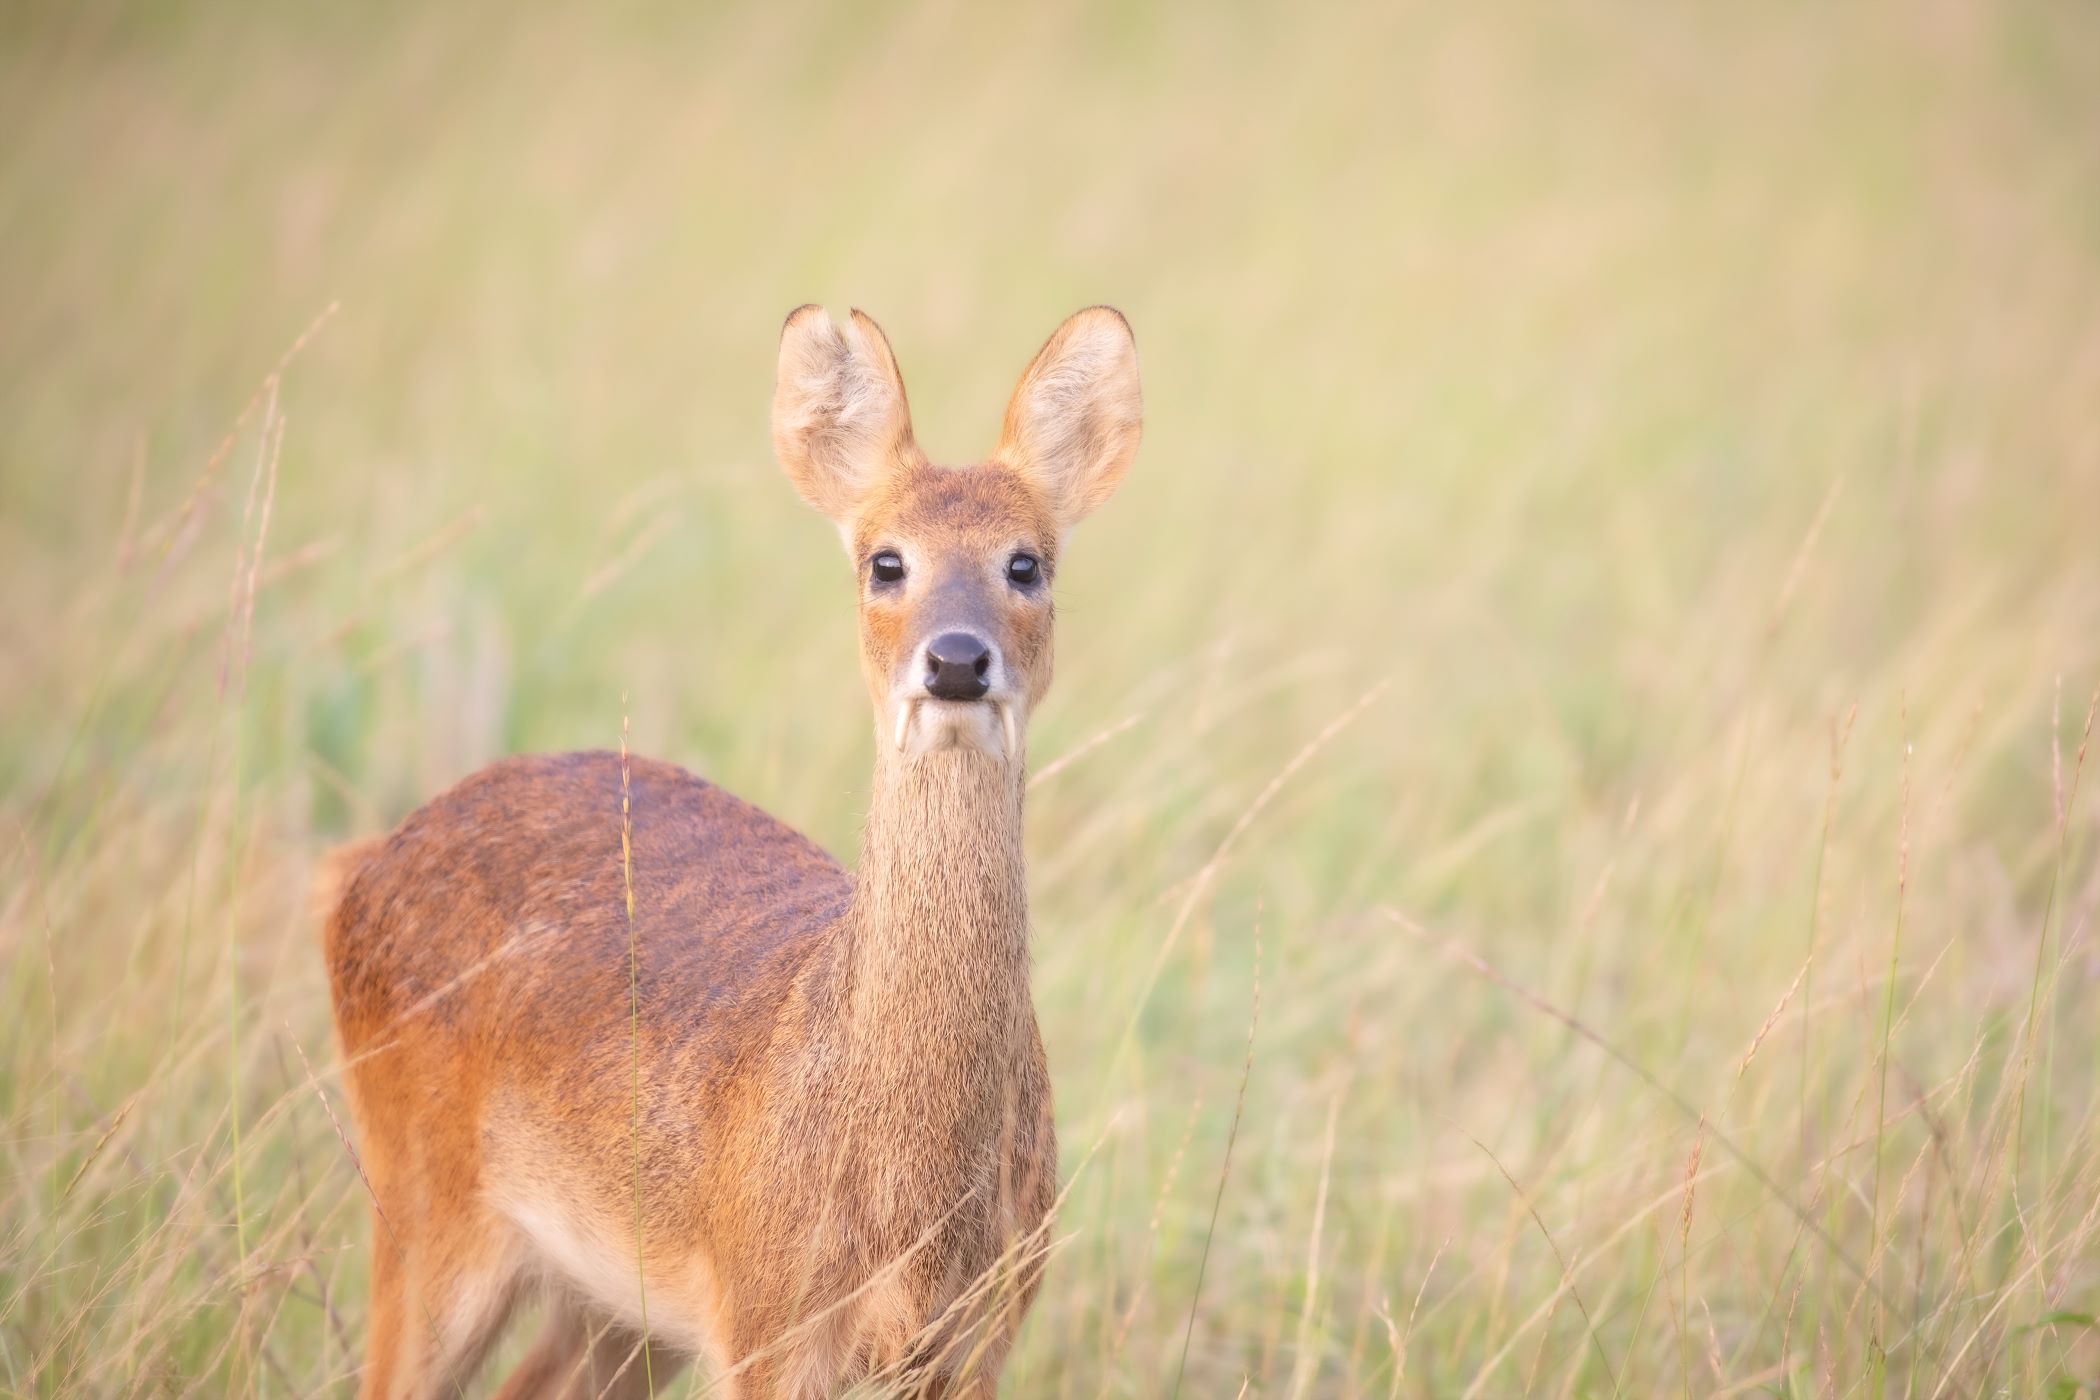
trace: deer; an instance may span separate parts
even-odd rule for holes
[[[856,573],[859,665],[873,709],[876,757],[857,871],[768,813],[671,764],[609,751],[506,758],[474,773],[378,838],[337,851],[321,875],[322,941],[356,1152],[373,1219],[364,1397],[463,1394],[521,1304],[545,1300],[545,1328],[497,1394],[643,1396],[695,1361],[736,1400],[815,1399],[870,1381],[909,1395],[989,1397],[1041,1278],[1059,1178],[1050,1079],[1030,986],[1030,929],[1022,834],[1026,727],[1052,682],[1053,582],[1069,530],[1117,489],[1139,445],[1143,415],[1134,338],[1120,312],[1095,306],[1066,319],[1019,376],[992,455],[965,467],[935,466],[915,442],[903,378],[878,324],[856,309],[843,327],[814,304],[792,312],[782,330],[771,416],[772,446],[795,491],[836,525]]]

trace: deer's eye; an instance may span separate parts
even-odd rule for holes
[[[1033,586],[1041,579],[1040,561],[1034,556],[1024,552],[1017,553],[1010,558],[1007,568],[1007,576],[1012,583],[1024,587]]]
[[[900,556],[895,551],[882,551],[873,556],[870,562],[871,579],[878,584],[891,584],[901,581],[905,575],[905,566]]]

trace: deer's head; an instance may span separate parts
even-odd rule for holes
[[[799,494],[836,523],[858,574],[860,657],[882,740],[911,760],[949,748],[974,748],[1018,764],[1027,718],[1047,690],[1052,675],[1053,585],[1059,552],[1069,528],[1113,493],[1135,453],[1141,433],[1141,397],[1133,338],[1124,317],[1106,306],[1080,311],[1058,328],[1020,377],[994,454],[977,465],[954,468],[931,465],[914,440],[903,381],[888,342],[874,320],[855,310],[843,331],[820,306],[804,306],[789,316],[783,332],[772,417],[774,448]]]

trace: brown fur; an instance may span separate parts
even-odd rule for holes
[[[527,1289],[547,1290],[555,1316],[503,1395],[640,1393],[701,1354],[740,1396],[822,1396],[885,1369],[925,1392],[988,1394],[1039,1277],[1042,1235],[1057,1189],[1049,1077],[1029,995],[1021,752],[978,721],[989,702],[1024,720],[1051,678],[1050,576],[1062,531],[1111,491],[1136,446],[1137,374],[1122,318],[1098,308],[1071,319],[1025,373],[994,460],[962,471],[930,466],[916,448],[895,360],[875,323],[856,312],[850,337],[806,307],[783,330],[775,442],[797,490],[836,519],[863,577],[860,658],[878,714],[878,760],[859,877],[764,812],[668,764],[600,752],[503,760],[429,803],[387,838],[348,849],[326,871],[325,954],[375,1216],[366,1395],[442,1395],[470,1377]],[[970,626],[998,646],[1000,691],[935,713],[952,744],[909,748],[891,716],[918,723],[917,648],[938,627]],[[878,593],[864,561],[881,548],[910,558],[910,582]],[[1015,549],[1043,560],[1041,589],[1010,587],[1004,572]],[[623,803],[632,832],[631,882],[622,853]]]

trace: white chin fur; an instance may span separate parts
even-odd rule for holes
[[[892,703],[890,738],[895,750],[913,759],[946,749],[973,748],[996,758],[1013,758],[1019,749],[1018,719],[1012,704],[1001,701],[947,702],[912,696]]]

